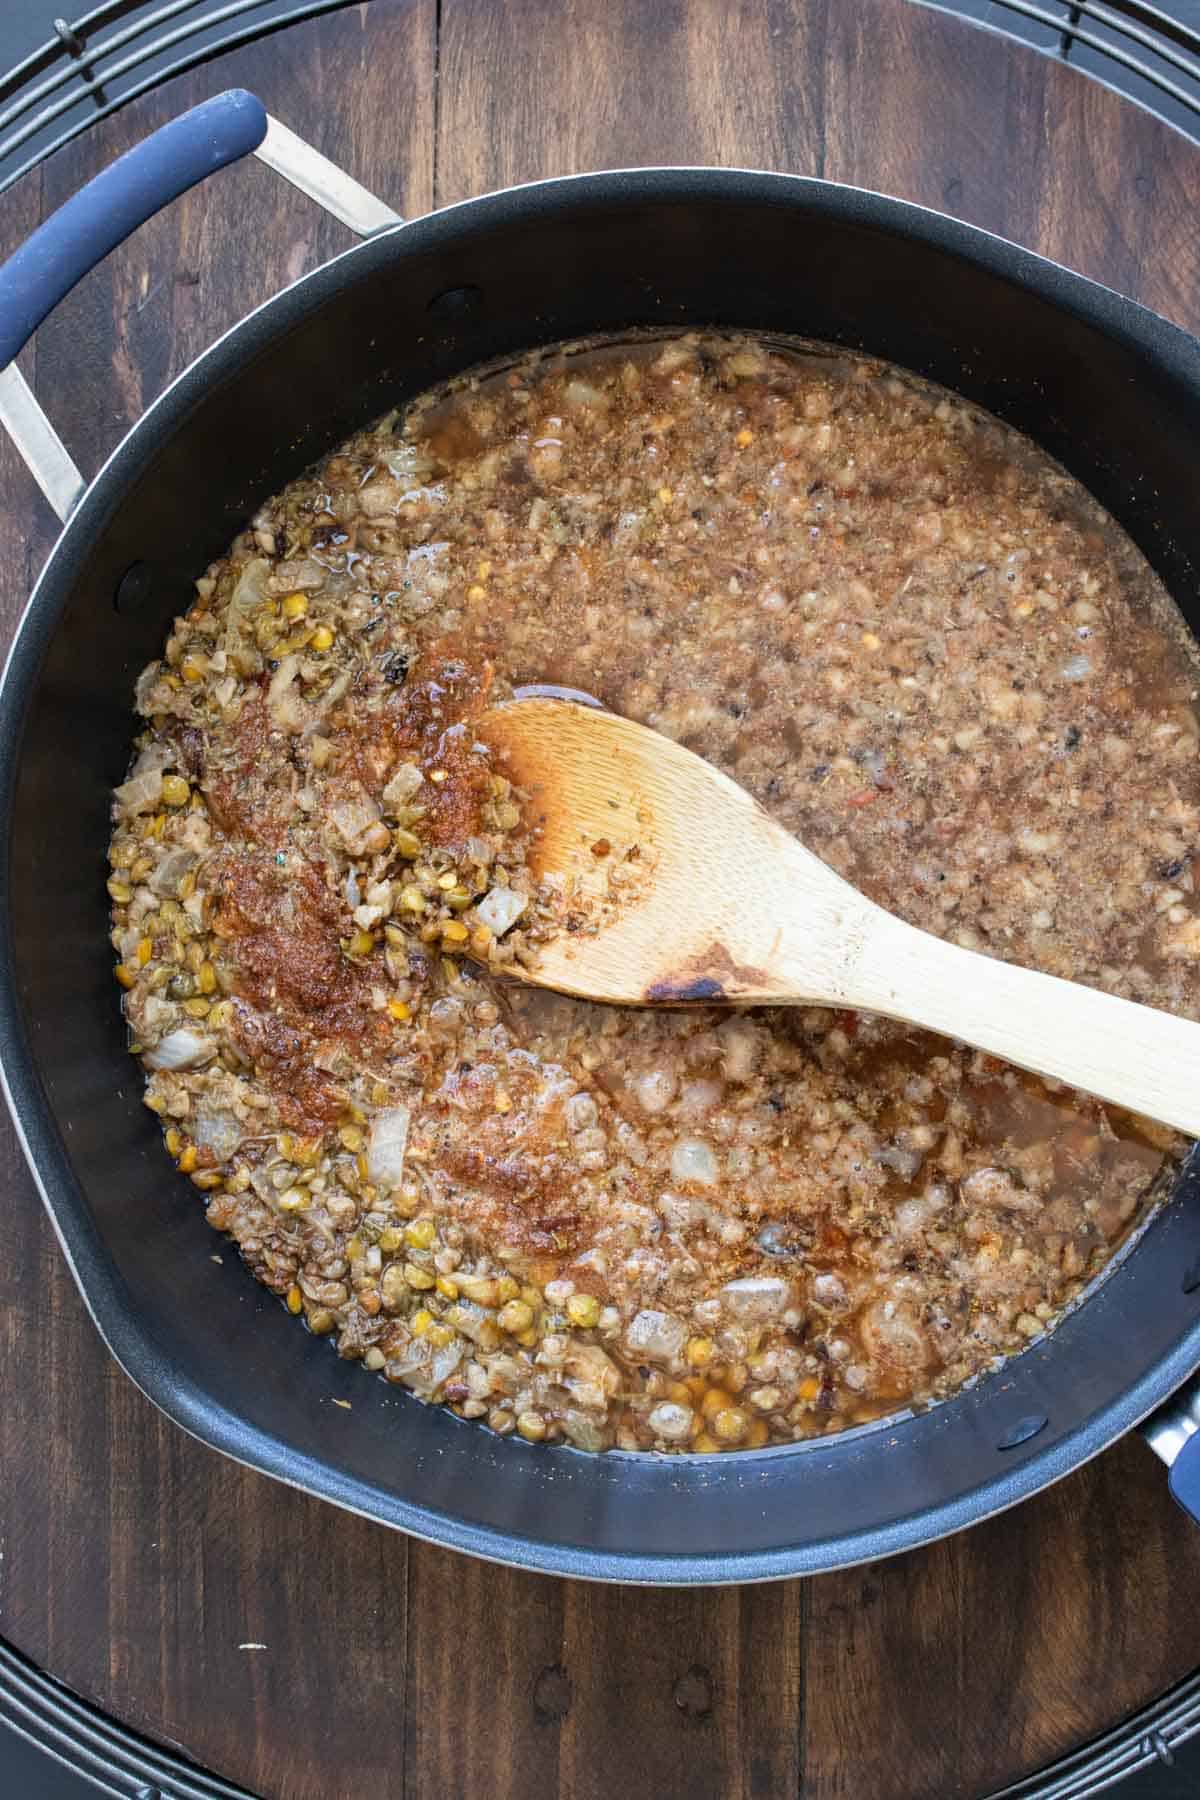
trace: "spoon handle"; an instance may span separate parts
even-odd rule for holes
[[[842,971],[844,1003],[918,1024],[1182,1130],[1192,1137],[1200,1137],[1200,1024],[944,942],[874,908]]]

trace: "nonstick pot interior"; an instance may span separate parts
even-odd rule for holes
[[[1036,437],[1113,511],[1150,556],[1195,626],[1200,620],[1193,569],[1200,563],[1200,354],[1191,340],[1140,309],[1001,242],[898,202],[794,178],[708,171],[651,171],[554,182],[467,204],[367,242],[261,309],[189,371],[146,417],[91,488],[41,579],[0,694],[0,812],[9,845],[0,894],[5,930],[0,1052],[11,1100],[56,1227],[98,1324],[131,1376],[177,1421],[227,1453],[360,1511],[467,1550],[561,1573],[645,1581],[745,1580],[808,1571],[904,1549],[1010,1504],[1102,1448],[1165,1397],[1200,1361],[1200,1208],[1189,1176],[1099,1291],[1049,1338],[940,1408],[819,1442],[719,1459],[547,1451],[499,1439],[364,1375],[296,1327],[211,1234],[196,1189],[169,1169],[127,1052],[110,969],[104,884],[109,792],[129,757],[132,682],[190,598],[191,583],[263,499],[371,417],[460,368],[541,342],[642,325],[720,324],[858,344],[960,390]]]

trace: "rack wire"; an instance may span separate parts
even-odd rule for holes
[[[1022,39],[1047,54],[1069,63],[1144,105],[1193,138],[1200,140],[1200,0],[1171,0],[1163,7],[1144,0],[919,0]]]
[[[106,0],[73,20],[55,18],[51,37],[0,79],[0,194],[47,156],[95,123],[150,89],[212,57],[309,18],[340,9],[352,0]]]
[[[54,151],[141,94],[212,57],[300,22],[354,4],[356,0],[104,0],[73,19],[57,18],[47,39],[0,79],[0,195]],[[1200,0],[992,0],[913,0],[1019,39],[1044,55],[1069,63],[1149,109],[1200,143]],[[206,1800],[239,1792],[143,1741],[76,1700],[0,1642],[0,1719],[109,1795]],[[1200,1678],[1198,1673],[1109,1735],[1009,1790],[994,1800],[1084,1800],[1108,1789],[1139,1768],[1173,1761],[1174,1750],[1200,1731]]]
[[[104,0],[76,18],[57,18],[46,41],[0,79],[0,193],[63,144],[138,95],[209,58],[304,19],[340,9],[352,0]],[[1200,0],[1168,0],[1169,8],[1138,0],[917,0],[1019,38],[1042,53],[1069,62],[1153,110],[1200,142]]]

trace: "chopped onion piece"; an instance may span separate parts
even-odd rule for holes
[[[185,848],[178,847],[168,851],[151,874],[149,880],[149,885],[153,892],[167,898],[177,898],[183,880],[195,867],[199,859],[196,853]]]
[[[243,1127],[233,1113],[201,1104],[197,1110],[190,1134],[198,1146],[211,1150],[219,1163],[227,1162],[238,1148],[244,1135]]]
[[[670,1441],[678,1441],[689,1437],[694,1420],[692,1408],[669,1401],[665,1401],[656,1406],[648,1415],[648,1423],[654,1434]]]
[[[149,709],[150,696],[157,685],[163,673],[162,661],[156,660],[147,665],[140,674],[135,685],[135,705],[137,712],[145,714]]]
[[[690,1227],[706,1213],[706,1203],[664,1190],[657,1202],[657,1210],[669,1229],[680,1230]]]
[[[210,1060],[216,1054],[217,1044],[213,1039],[201,1036],[188,1028],[180,1028],[170,1033],[148,1052],[145,1059],[148,1066],[153,1069],[174,1070],[195,1067]]]
[[[413,1338],[388,1361],[388,1374],[400,1378],[417,1393],[432,1395],[456,1370],[466,1354],[466,1345],[461,1337],[455,1335],[448,1344],[432,1349],[424,1337]]]
[[[458,1368],[466,1352],[466,1348],[460,1338],[455,1338],[451,1343],[436,1348],[431,1362],[429,1379],[432,1388],[436,1389],[446,1382]]]
[[[354,798],[339,802],[330,809],[330,817],[336,829],[347,845],[352,846],[379,818],[379,808],[367,798]]]
[[[116,800],[128,814],[137,814],[156,810],[161,797],[162,787],[162,770],[155,768],[133,775],[114,790]]]
[[[410,483],[425,483],[433,475],[435,468],[434,458],[427,447],[418,443],[407,442],[386,453],[383,459],[386,465],[394,476]]]
[[[240,574],[231,596],[230,607],[231,612],[243,615],[249,615],[258,609],[268,598],[266,584],[273,564],[266,558],[254,558],[247,562]]]
[[[599,1417],[592,1417],[578,1408],[568,1408],[562,1420],[563,1430],[568,1439],[579,1449],[592,1452],[602,1452],[611,1443],[611,1436],[604,1422],[603,1414]]]
[[[267,695],[268,706],[273,719],[281,728],[296,731],[303,726],[303,714],[299,696],[292,690],[300,669],[300,657],[296,653],[284,657],[271,679]]]
[[[129,778],[140,776],[151,770],[164,770],[177,764],[177,753],[175,747],[168,741],[154,740],[142,749],[136,759],[129,773]]]
[[[739,1320],[759,1322],[773,1318],[784,1310],[792,1299],[791,1283],[780,1277],[763,1276],[742,1278],[726,1284],[721,1291],[727,1311]]]
[[[398,1185],[403,1175],[405,1153],[410,1121],[410,1109],[404,1106],[396,1106],[377,1113],[372,1125],[368,1153],[368,1173],[370,1181],[379,1186],[390,1189]]]
[[[786,1225],[778,1221],[769,1221],[761,1227],[755,1240],[759,1248],[769,1256],[785,1258],[795,1256],[801,1253],[799,1244]]]
[[[724,1096],[724,1087],[721,1082],[710,1078],[702,1078],[686,1083],[681,1093],[678,1111],[681,1117],[690,1120],[701,1119],[719,1105]]]
[[[424,783],[424,776],[419,767],[411,763],[402,763],[395,771],[384,788],[382,794],[384,805],[390,808],[395,808],[403,805],[410,801]]]
[[[479,920],[488,927],[496,937],[502,937],[520,918],[527,906],[527,896],[519,893],[510,887],[497,886],[492,888],[476,908]]]
[[[718,1039],[722,1046],[723,1058],[723,1072],[728,1080],[736,1082],[748,1082],[753,1075],[761,1049],[762,1035],[752,1022],[735,1015],[721,1025],[718,1032]]]
[[[609,395],[590,383],[577,377],[572,377],[566,384],[564,394],[567,404],[571,406],[606,410],[610,403]]]
[[[345,667],[337,674],[327,690],[313,701],[320,713],[331,713],[352,684],[353,670]]]
[[[819,1305],[826,1308],[835,1308],[845,1306],[848,1302],[847,1290],[841,1277],[832,1272],[820,1272],[813,1278],[812,1293],[814,1301]]]
[[[675,1144],[671,1158],[671,1175],[673,1180],[680,1183],[690,1182],[705,1185],[713,1185],[717,1181],[718,1173],[716,1158],[710,1146],[702,1140],[694,1138],[683,1138]]]
[[[923,1152],[892,1144],[884,1147],[872,1154],[872,1161],[893,1170],[906,1181],[912,1181],[919,1172],[924,1158]]]
[[[144,1036],[165,1035],[176,1016],[175,1006],[151,992],[145,996],[141,1006],[141,1017],[138,1023],[139,1032]]]
[[[680,1355],[687,1336],[687,1327],[682,1319],[669,1313],[653,1309],[647,1309],[637,1313],[628,1326],[625,1337],[625,1346],[633,1360],[672,1361]]]
[[[677,1079],[673,1071],[656,1067],[639,1076],[634,1083],[634,1091],[643,1110],[652,1115],[662,1112],[674,1098],[677,1087]]]

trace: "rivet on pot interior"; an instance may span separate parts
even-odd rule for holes
[[[152,564],[140,561],[132,564],[121,577],[114,591],[114,608],[120,614],[128,615],[136,613],[146,606],[153,596],[155,585],[155,576]]]
[[[1048,1423],[1048,1419],[1045,1415],[1031,1414],[1018,1419],[1013,1425],[999,1440],[996,1447],[1002,1452],[1019,1447],[1040,1433]]]
[[[462,316],[477,310],[482,300],[482,291],[478,286],[468,285],[445,290],[433,297],[427,304],[427,312],[437,317],[453,318]]]

